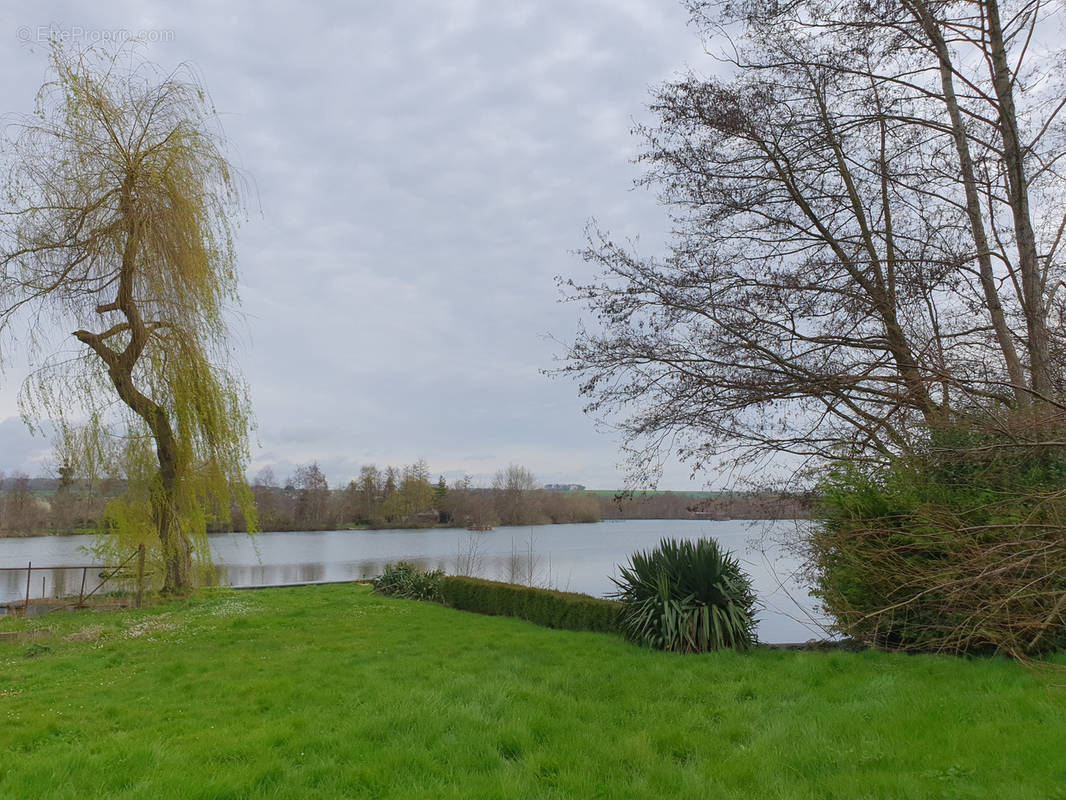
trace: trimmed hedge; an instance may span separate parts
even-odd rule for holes
[[[557,591],[462,576],[443,576],[441,590],[446,605],[459,609],[483,614],[516,617],[547,627],[577,631],[618,632],[621,606],[618,602],[582,594]]]

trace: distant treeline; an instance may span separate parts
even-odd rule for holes
[[[539,488],[534,476],[524,467],[513,465],[497,473],[490,488],[473,487],[471,478],[465,477],[449,485],[441,475],[434,482],[424,460],[402,468],[367,466],[361,468],[359,476],[342,489],[332,491],[316,462],[299,469],[282,487],[269,469],[257,475],[252,485],[262,530],[310,530],[360,526],[376,528],[395,527],[403,528],[436,526],[483,527],[502,525],[530,525],[599,521],[602,516],[600,504],[594,496],[577,493],[550,492]]]
[[[262,530],[328,530],[342,528],[483,527],[595,522],[607,519],[754,519],[803,518],[810,515],[810,499],[765,493],[561,491],[542,488],[528,469],[514,464],[496,474],[489,487],[474,487],[470,476],[449,483],[441,476],[434,481],[424,460],[401,468],[366,466],[344,488],[332,488],[316,462],[299,468],[282,483],[269,468],[256,475],[251,484]],[[126,486],[119,478],[89,484],[65,473],[57,479],[31,478],[19,473],[7,478],[0,472],[0,532],[6,535],[89,532],[106,525],[108,500],[118,497]],[[212,530],[246,530],[245,521],[235,509],[230,520],[213,523]]]

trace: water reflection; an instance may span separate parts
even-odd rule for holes
[[[405,560],[425,569],[441,569],[450,574],[472,574],[491,579],[542,586],[603,596],[613,591],[617,567],[635,551],[651,548],[663,537],[690,538],[712,535],[739,558],[752,579],[762,605],[758,635],[765,641],[802,641],[823,634],[809,619],[819,619],[807,589],[793,575],[798,565],[777,541],[800,523],[791,522],[754,524],[739,521],[631,520],[584,525],[562,525],[531,528],[504,528],[478,533],[448,529],[373,531],[286,532],[257,535],[219,534],[210,538],[221,581],[233,586],[256,586],[368,579],[380,574],[387,563]],[[90,537],[43,537],[0,540],[0,567],[18,567],[31,560],[36,564],[88,564]],[[79,595],[82,569],[38,571],[35,567],[30,584],[30,598]],[[26,594],[26,569],[0,572],[0,604],[21,602]],[[87,570],[86,593],[99,583],[99,570]],[[108,583],[99,592],[116,588]]]
[[[234,586],[263,586],[302,583],[326,582],[326,565],[319,563],[302,563],[287,565],[231,565],[222,567],[225,577],[225,583]]]
[[[0,604],[23,603],[28,595],[30,599],[75,598],[92,594],[100,595],[127,588],[121,581],[106,580],[111,570],[102,571],[98,568],[72,568],[50,569],[34,566],[27,588],[27,568],[0,571]]]

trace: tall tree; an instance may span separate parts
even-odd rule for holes
[[[258,517],[258,522],[262,530],[274,531],[291,529],[294,523],[294,503],[289,493],[281,488],[272,467],[268,466],[260,470],[253,479],[251,488]]]
[[[381,495],[383,501],[386,500],[398,489],[400,477],[399,471],[394,467],[388,466],[385,471],[382,491]]]
[[[400,490],[404,494],[409,510],[409,515],[416,515],[430,510],[433,505],[434,491],[429,479],[430,475],[428,465],[424,459],[420,459],[415,463],[404,467]]]
[[[523,466],[510,463],[506,469],[497,471],[493,478],[492,487],[494,491],[497,515],[501,524],[506,525],[532,524],[539,521],[540,514],[536,502],[535,493],[539,485],[533,473]]]
[[[77,499],[74,493],[75,473],[73,465],[68,461],[63,461],[56,467],[57,483],[56,489],[51,499],[51,529],[57,533],[72,533],[77,512]]]
[[[315,460],[309,465],[298,467],[290,482],[297,491],[295,517],[296,525],[302,529],[316,529],[329,526],[329,505],[330,493],[328,481]]]
[[[441,474],[433,488],[432,500],[435,507],[440,508],[444,508],[447,504],[449,488],[443,475]]]
[[[365,465],[361,467],[358,483],[358,487],[361,518],[368,521],[377,520],[380,516],[380,509],[384,487],[384,479],[377,467],[373,465]]]
[[[631,442],[637,475],[653,480],[664,444],[697,466],[786,452],[809,458],[840,456],[878,458],[908,448],[932,426],[966,415],[1029,407],[1047,416],[1061,407],[1064,368],[1062,246],[1066,221],[1061,161],[1066,149],[1063,78],[1042,27],[1051,9],[1041,2],[972,2],[799,0],[787,3],[758,0],[748,3],[690,3],[694,19],[712,46],[724,43],[735,75],[726,81],[690,75],[657,89],[652,107],[658,123],[642,129],[648,184],[657,187],[674,220],[674,238],[666,259],[645,258],[601,232],[592,232],[584,257],[602,270],[599,280],[569,284],[571,297],[588,306],[597,321],[570,346],[563,371],[579,378],[591,412],[618,413]]]
[[[4,508],[3,518],[8,529],[15,532],[28,533],[38,531],[42,526],[44,513],[30,487],[29,477],[23,472],[15,472],[8,482],[7,493],[3,496]]]
[[[254,509],[244,476],[250,408],[244,383],[230,370],[226,310],[238,297],[232,222],[241,206],[233,171],[225,158],[221,132],[203,86],[189,68],[168,74],[143,61],[134,48],[109,55],[95,51],[69,52],[56,45],[52,53],[52,76],[39,92],[37,111],[14,126],[5,150],[11,157],[3,221],[0,325],[9,333],[18,325],[29,325],[31,350],[46,358],[22,389],[24,412],[56,421],[63,432],[76,429],[72,423],[89,419],[90,440],[125,437],[130,491],[124,512],[112,518],[154,532],[166,591],[188,587],[194,549],[209,560],[205,533],[208,516],[227,516],[232,503],[242,506],[246,519],[254,520]],[[56,331],[71,331],[80,349],[56,341]]]

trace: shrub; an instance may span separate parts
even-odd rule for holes
[[[627,638],[638,643],[673,652],[702,652],[728,647],[747,650],[755,641],[754,596],[749,578],[741,569],[738,562],[711,538],[694,541],[663,540],[655,550],[633,554],[628,566],[620,568],[621,578],[613,580],[619,588],[616,595],[622,603],[621,627]]]
[[[442,601],[441,583],[444,576],[441,570],[426,572],[406,562],[386,565],[383,574],[372,581],[374,591],[383,594],[420,600]]]
[[[546,627],[580,631],[616,632],[618,628],[619,603],[586,595],[518,585],[462,576],[444,576],[442,583],[442,592],[445,604],[455,608],[484,614],[517,617]]]
[[[1034,441],[1059,442],[1064,438],[1016,417],[1012,428],[1002,421],[998,432],[970,422],[934,429],[926,446],[910,456],[897,458],[885,466],[865,470],[839,464],[824,481],[822,503],[807,546],[815,592],[833,618],[837,631],[874,646],[890,649],[966,653],[997,651],[1017,656],[1066,648],[1066,471],[1066,447]]]

